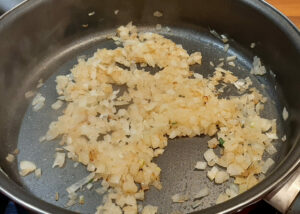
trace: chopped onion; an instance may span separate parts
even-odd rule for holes
[[[75,183],[66,189],[69,194],[74,193],[80,188],[89,182],[95,177],[95,173],[93,173],[95,172],[91,173],[87,176]]]
[[[284,107],[283,109],[282,116],[284,120],[287,120],[289,115],[287,109]]]
[[[41,168],[39,168],[35,170],[35,174],[36,178],[40,178],[42,174]]]
[[[285,135],[280,139],[284,142],[286,141],[286,135]]]
[[[243,169],[240,165],[234,163],[230,164],[227,168],[227,174],[228,172],[230,176],[237,176],[241,174],[244,170]]]
[[[52,168],[56,167],[57,166],[61,168],[61,166],[62,168],[65,162],[65,155],[66,157],[65,153],[57,152],[56,155],[56,157],[52,166]]]
[[[259,59],[257,56],[254,56],[253,63],[253,67],[250,72],[251,74],[258,75],[264,75],[266,73],[266,69],[265,68],[261,63],[260,57]]]
[[[93,12],[88,13],[88,16],[92,16],[95,15],[95,11],[91,11]]]
[[[15,156],[11,154],[9,154],[6,156],[6,160],[11,163],[12,162],[15,160]]]
[[[194,200],[202,198],[208,195],[209,195],[209,189],[207,187],[203,187],[205,188],[202,188],[199,192],[194,195]]]
[[[228,61],[228,65],[233,66],[231,67],[235,67],[236,66],[234,62],[230,61],[229,63]]]
[[[25,98],[27,98],[27,99],[34,96],[35,94],[35,92],[33,91],[27,91],[25,94]]]
[[[80,196],[79,197],[79,204],[83,205],[85,203],[84,196],[82,195]]]
[[[146,205],[142,211],[142,214],[156,214],[158,209],[158,207],[150,205]]]
[[[17,147],[12,153],[15,155],[18,155],[20,151],[19,150]]]
[[[108,189],[109,188],[102,187],[100,188],[98,188],[95,190],[99,195],[103,195]]]
[[[45,101],[45,97],[43,97],[39,92],[35,97],[32,102],[33,110],[33,111],[37,111],[41,109],[44,105]]]
[[[77,203],[77,198],[78,198],[77,194],[73,192],[74,193],[70,193],[69,196],[68,194],[69,200],[65,206],[68,207],[70,207]]]
[[[226,58],[227,63],[228,62],[233,61],[237,59],[237,56],[230,56]]]
[[[239,190],[238,186],[234,184],[230,184],[229,188],[226,189],[225,192],[230,198],[232,198],[238,195],[239,194]]]
[[[37,88],[41,88],[43,85],[43,79],[40,79],[38,82],[38,83],[36,87]]]
[[[223,42],[223,43],[227,43],[229,41],[227,37],[223,34],[221,34],[221,38]]]
[[[212,139],[208,141],[208,147],[212,149],[217,147],[219,145],[219,141],[215,138],[212,138]]]
[[[93,186],[93,185],[94,184],[90,183],[89,184],[88,183],[86,187],[89,191]]]
[[[255,48],[256,44],[254,42],[250,44],[250,48]]]
[[[219,171],[217,167],[214,166],[211,170],[207,172],[207,175],[210,180],[214,180],[216,175],[218,172]]]
[[[206,166],[207,168],[207,163],[203,161],[198,161],[195,166],[195,169],[201,170],[205,170]]]
[[[278,139],[277,135],[274,133],[266,133],[266,136],[271,139]]]
[[[225,44],[224,47],[224,51],[227,52],[229,48],[229,44]]]
[[[228,200],[229,198],[227,194],[223,193],[221,193],[218,197],[216,201],[216,204],[219,204],[224,202]]]
[[[157,24],[155,28],[157,29],[155,30],[161,30],[162,28],[161,24]]]
[[[39,138],[39,142],[42,142],[46,140],[46,136],[42,136]]]
[[[57,110],[62,107],[63,103],[61,100],[57,100],[56,102],[51,105],[51,108],[55,110]]]
[[[55,200],[58,201],[59,199],[59,193],[57,191],[55,194]]]
[[[114,13],[116,16],[119,12],[119,10],[115,10]]]
[[[204,153],[204,157],[207,162],[209,166],[211,166],[216,165],[214,164],[218,161],[218,157],[217,157],[212,149],[209,149]]]
[[[155,11],[153,14],[153,16],[158,17],[162,17],[163,15],[163,13],[159,11]]]
[[[182,203],[190,199],[189,198],[187,195],[186,195],[179,193],[176,194],[171,197],[171,198],[174,203]]]
[[[19,172],[21,176],[25,176],[34,171],[35,171],[36,167],[36,166],[33,162],[29,161],[28,161],[24,160],[26,161],[21,161],[20,164],[20,172]]]
[[[277,150],[271,143],[270,145],[266,147],[267,154],[268,153],[271,155],[275,154],[277,151]]]
[[[265,174],[274,163],[275,163],[273,159],[269,158],[264,162],[264,163],[262,167],[262,173],[264,173]]]
[[[229,180],[229,174],[227,172],[223,171],[218,171],[215,176],[215,183],[219,184],[223,183],[228,180]]]
[[[135,198],[138,200],[144,200],[144,191],[140,190],[139,192],[135,193]]]

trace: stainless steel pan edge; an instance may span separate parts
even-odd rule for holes
[[[202,213],[228,213],[236,211],[262,198],[276,187],[286,181],[300,164],[299,156],[300,152],[299,139],[299,133],[294,133],[298,136],[293,136],[294,142],[294,146],[286,157],[284,161],[274,169],[273,173],[269,175],[269,177],[258,185],[235,199],[229,201],[219,205],[203,210]],[[71,212],[47,203],[36,198],[27,192],[10,179],[2,172],[0,175],[0,190],[10,198],[34,211],[41,213],[73,213]],[[271,19],[277,20],[280,28],[289,33],[290,39],[299,43],[300,45],[299,31],[291,22],[278,11],[266,3],[261,1],[244,0],[243,2],[249,6],[264,13]],[[0,19],[1,24],[7,19],[13,19],[13,16],[18,15],[17,12],[20,12],[25,9],[28,9],[40,1],[27,1],[22,3],[12,10],[3,15]],[[300,48],[299,44],[298,48]]]

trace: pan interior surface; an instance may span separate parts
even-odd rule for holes
[[[68,159],[63,168],[52,168],[55,154],[55,148],[59,147],[59,140],[40,143],[38,139],[47,132],[49,124],[62,114],[63,108],[57,111],[53,110],[51,106],[57,99],[55,79],[57,75],[64,75],[69,73],[71,68],[77,63],[78,57],[90,57],[97,49],[106,48],[111,49],[117,47],[112,41],[105,38],[116,30],[112,29],[90,37],[81,39],[61,48],[64,50],[46,58],[45,62],[38,65],[36,69],[43,69],[37,72],[48,78],[41,88],[36,90],[46,98],[45,105],[40,111],[34,112],[30,103],[23,119],[18,139],[18,147],[20,151],[17,161],[30,160],[37,164],[37,167],[42,169],[42,176],[38,180],[33,174],[20,178],[16,172],[15,177],[21,185],[35,196],[50,203],[64,208],[68,200],[68,194],[66,188],[87,175],[86,167],[80,164],[75,169],[74,162]],[[208,149],[207,142],[210,138],[204,135],[192,138],[177,138],[169,141],[164,154],[154,160],[162,170],[161,177],[163,188],[159,191],[153,187],[146,191],[144,205],[150,204],[159,207],[159,213],[171,213],[176,210],[185,213],[203,209],[214,205],[219,194],[223,192],[228,185],[228,182],[217,186],[207,178],[206,171],[195,171],[194,166],[197,161],[203,161],[203,153]],[[170,27],[170,30],[164,26],[162,30],[157,31],[154,26],[138,26],[139,31],[149,31],[159,33],[179,44],[190,53],[200,51],[203,57],[202,65],[193,66],[191,69],[206,76],[212,75],[214,67],[210,65],[211,61],[216,65],[222,62],[218,59],[233,55],[237,55],[236,66],[232,67],[225,62],[223,68],[228,69],[240,78],[250,77],[254,85],[262,94],[268,98],[263,115],[269,119],[277,119],[279,137],[283,136],[283,125],[281,120],[277,98],[274,94],[275,87],[264,77],[257,77],[250,74],[253,56],[247,49],[240,46],[235,41],[230,41],[230,47],[227,54],[224,50],[224,43],[203,29],[194,30],[189,28]],[[85,195],[85,205],[77,204],[67,209],[82,213],[94,213],[97,206],[101,204],[102,197],[94,191],[100,186],[100,182],[96,183],[91,190],[81,189],[77,195]],[[209,195],[203,199],[201,205],[196,209],[191,208],[192,200],[185,203],[172,203],[171,196],[177,193],[185,193],[189,195],[196,193],[203,187],[207,187],[211,190]],[[277,141],[276,146],[279,152],[274,159],[284,158],[284,150],[280,149],[282,143]],[[223,96],[237,95],[234,87],[227,87]],[[59,192],[59,201],[55,200],[55,193]],[[37,83],[32,81],[31,86]]]
[[[233,212],[261,198],[289,175],[299,163],[300,144],[300,99],[297,99],[300,88],[300,59],[300,33],[280,14],[260,0],[150,0],[89,0],[39,1],[29,0],[0,19],[0,40],[5,42],[0,42],[0,95],[2,99],[0,106],[0,190],[18,203],[41,213],[70,213],[74,211],[82,213],[94,213],[103,198],[94,191],[100,184],[96,183],[90,191],[79,191],[78,195],[85,195],[85,205],[77,204],[69,208],[64,207],[68,200],[65,188],[89,174],[81,163],[76,169],[68,158],[63,168],[52,168],[55,150],[59,146],[57,141],[39,143],[39,137],[44,136],[50,123],[62,114],[63,108],[55,112],[50,106],[56,101],[55,76],[62,74],[67,74],[77,62],[77,58],[83,56],[90,57],[97,49],[118,47],[110,40],[106,40],[107,36],[115,32],[116,28],[131,21],[142,31],[149,31],[159,33],[179,44],[189,52],[200,51],[203,57],[202,66],[192,66],[191,69],[207,77],[215,70],[209,63],[220,64],[219,59],[234,55],[238,56],[234,68],[225,63],[223,68],[231,70],[239,78],[250,77],[254,85],[268,100],[261,116],[270,119],[277,119],[277,134],[280,139],[286,134],[288,140],[284,143],[279,140],[275,144],[278,151],[274,157],[276,165],[262,182],[248,191],[220,205],[213,206],[217,197],[228,184],[216,185],[209,181],[205,172],[194,170],[195,162],[203,160],[203,154],[207,149],[208,136],[200,136],[193,138],[178,138],[169,141],[164,154],[154,160],[162,170],[161,177],[163,188],[160,192],[153,188],[146,192],[144,205],[149,204],[159,206],[159,213],[170,213],[177,210],[184,213],[193,211],[189,202],[178,204],[171,203],[171,196],[176,193],[187,193],[192,194],[207,185],[211,193],[202,202],[196,210],[204,209],[202,213]],[[23,160],[33,161],[42,171],[42,176],[38,180],[33,174],[23,177],[19,175],[19,163]],[[37,112],[32,111],[32,98],[26,100],[24,94],[31,90],[41,93],[46,99],[44,108]],[[263,76],[250,75],[251,64],[255,55],[260,57],[268,72]],[[222,34],[228,34],[230,47],[227,53],[224,52],[224,43],[210,33],[211,28]],[[5,159],[8,153],[12,153],[18,147],[20,151],[16,161],[9,163]],[[228,87],[223,96],[237,95],[234,87]],[[290,115],[287,121],[282,120],[282,110],[285,106],[288,110]],[[162,17],[154,17],[153,13],[158,10],[164,12]],[[36,87],[40,79],[44,80],[44,85],[38,89]],[[162,24],[162,30],[156,31],[156,24]],[[59,201],[55,200],[55,192],[59,192]],[[257,43],[254,49],[249,48],[252,42]]]

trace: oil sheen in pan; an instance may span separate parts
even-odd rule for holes
[[[37,140],[46,133],[50,122],[55,120],[62,112],[64,106],[56,112],[50,107],[56,100],[55,79],[57,75],[67,74],[76,63],[79,56],[90,56],[99,48],[116,48],[112,40],[107,40],[106,36],[115,31],[114,29],[101,34],[90,36],[63,47],[61,52],[55,53],[55,57],[49,56],[50,60],[44,63],[42,72],[50,76],[39,91],[46,98],[45,105],[39,112],[32,112],[32,105],[28,106],[19,134],[18,147],[21,151],[18,157],[18,161],[29,159],[36,163],[38,167],[42,169],[42,176],[39,180],[32,175],[18,178],[24,187],[37,197],[57,206],[65,207],[68,200],[68,194],[64,189],[88,174],[84,166],[80,164],[75,169],[71,160],[67,159],[65,167],[52,169],[55,151],[59,141],[41,143]],[[170,213],[177,210],[185,213],[195,211],[191,207],[191,202],[181,203],[172,203],[171,196],[180,192],[185,192],[189,194],[195,193],[206,185],[210,190],[210,195],[202,199],[202,203],[196,210],[203,209],[214,205],[217,197],[227,187],[228,183],[217,185],[209,181],[205,171],[194,171],[194,166],[197,161],[203,160],[203,154],[207,149],[208,136],[199,136],[192,138],[178,138],[170,140],[164,154],[154,160],[162,168],[161,177],[163,187],[161,191],[151,188],[145,195],[144,205],[149,204],[159,207],[159,213]],[[220,63],[219,58],[225,58],[232,55],[236,55],[235,67],[229,66],[225,63],[224,67],[229,69],[240,78],[250,77],[254,85],[264,96],[268,97],[263,116],[270,119],[277,119],[278,136],[282,135],[282,125],[281,114],[276,107],[276,97],[272,86],[265,77],[257,77],[250,74],[250,70],[253,56],[244,48],[232,41],[228,52],[224,53],[224,43],[205,30],[199,31],[171,27],[170,31],[163,28],[159,33],[179,44],[189,52],[200,51],[203,57],[201,66],[197,65],[192,67],[193,70],[207,76],[213,72],[214,68],[210,65],[210,60],[216,65]],[[82,213],[94,213],[97,206],[102,202],[102,197],[93,190],[101,186],[98,181],[91,190],[79,192],[78,195],[85,195],[85,205],[76,204],[68,209]],[[138,30],[157,32],[154,27],[145,27]],[[233,90],[228,89],[223,96],[233,95]],[[55,192],[59,193],[59,201],[55,200]],[[272,158],[276,161],[280,155],[280,149],[278,154]],[[281,146],[276,141],[275,146]]]

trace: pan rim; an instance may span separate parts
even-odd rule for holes
[[[247,200],[243,200],[243,197],[239,200],[232,199],[232,200],[226,202],[200,211],[200,213],[226,213],[241,209],[246,206],[264,197],[267,193],[286,180],[300,164],[300,160],[297,156],[300,151],[299,145],[297,149],[299,141],[294,143],[294,145],[281,163],[277,168],[280,173],[276,173],[275,169],[269,176],[270,177],[248,191],[246,195]],[[75,213],[73,212],[46,202],[32,195],[17,184],[4,175],[6,173],[0,173],[0,191],[14,201],[31,210],[40,213]],[[286,31],[298,35],[299,45],[300,43],[300,30],[287,17],[274,7],[268,3],[262,0],[239,0],[248,6],[260,11],[269,18],[277,18],[282,22],[280,27]],[[0,22],[18,14],[19,12],[22,13],[22,9],[28,8],[33,5],[42,2],[40,1],[26,0],[4,14],[0,18]],[[258,192],[264,185],[265,187],[262,191]],[[246,194],[241,194],[240,196],[244,196]],[[284,168],[288,168],[288,170],[284,170]],[[238,201],[242,201],[242,203],[238,203]],[[253,196],[251,197],[247,196],[248,195]],[[236,204],[233,207],[232,204]]]

